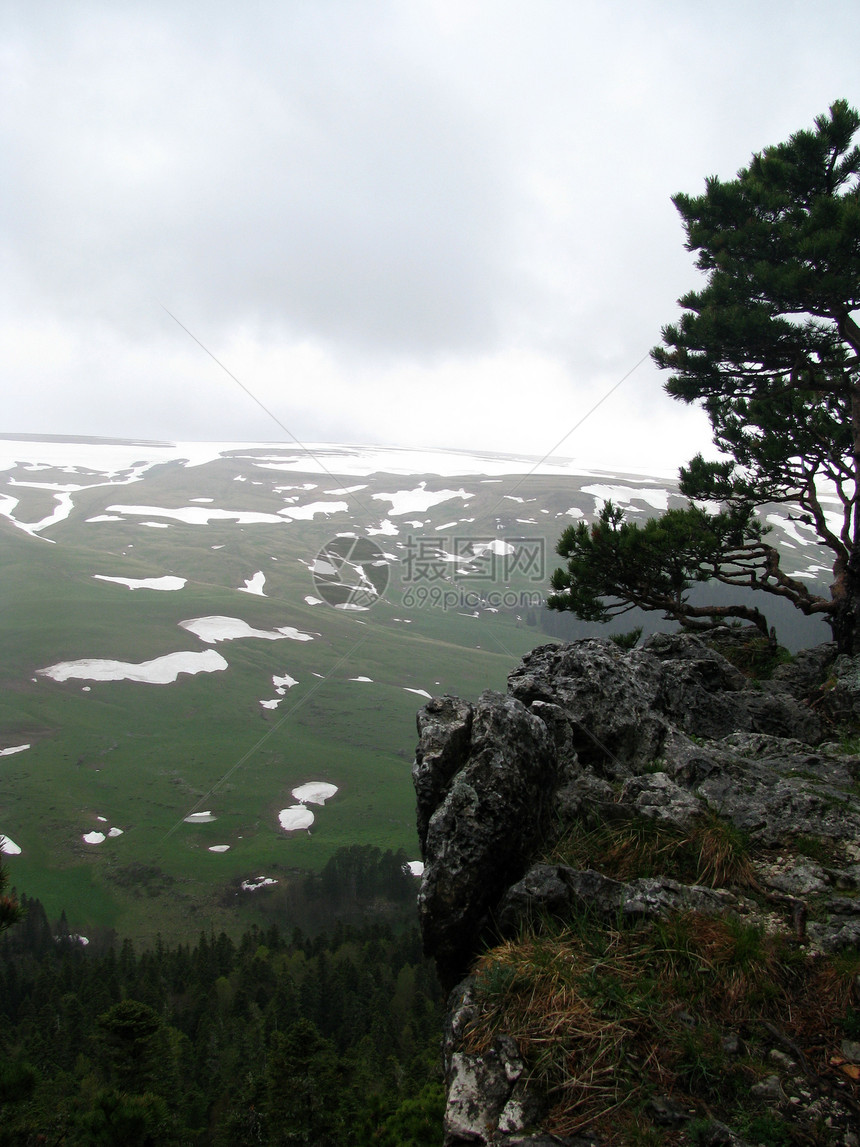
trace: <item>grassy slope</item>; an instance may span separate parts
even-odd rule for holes
[[[110,926],[134,935],[182,933],[191,917],[206,925],[243,927],[254,913],[255,897],[234,897],[238,879],[296,869],[318,869],[339,846],[360,841],[417,853],[410,769],[420,697],[405,688],[475,697],[485,688],[504,688],[506,675],[524,652],[548,639],[510,614],[410,606],[402,566],[395,563],[386,599],[369,612],[355,615],[304,603],[315,591],[307,565],[336,532],[377,526],[391,506],[373,494],[416,489],[467,491],[470,500],[454,499],[397,519],[401,537],[377,536],[380,549],[403,557],[406,535],[438,536],[449,549],[460,538],[543,536],[550,568],[553,546],[572,504],[591,514],[596,500],[566,479],[537,476],[487,481],[474,477],[379,475],[367,479],[264,470],[245,458],[223,458],[201,466],[159,465],[136,483],[92,486],[74,494],[74,514],[33,539],[0,517],[0,648],[0,747],[31,742],[30,751],[0,759],[0,828],[25,850],[7,861],[15,885],[42,900],[53,917],[65,908],[74,929]],[[139,662],[174,651],[210,648],[177,624],[184,619],[216,614],[238,617],[263,630],[288,625],[314,635],[313,642],[240,640],[215,645],[230,664],[225,672],[182,677],[173,685],[48,680],[34,671],[57,662],[89,657]],[[194,504],[275,513],[292,497],[301,505],[346,486],[364,486],[354,495],[333,494],[349,511],[291,523],[242,525],[224,520],[200,526],[143,515],[110,522],[87,522],[117,505],[179,507]],[[315,778],[339,785],[337,797],[317,813],[312,833],[283,834],[276,819],[296,785]],[[94,574],[139,578],[176,574],[189,580],[181,592],[135,591],[93,579]],[[15,485],[18,518],[33,521],[53,511],[48,492]],[[543,591],[545,584],[517,573],[505,581],[500,562],[492,579],[466,588]],[[262,709],[259,700],[275,697],[271,677],[288,674],[298,681],[277,710]],[[124,834],[95,848],[82,842],[82,833],[113,825]],[[266,573],[265,598],[236,591],[259,569]],[[69,482],[69,472],[21,472],[22,481]],[[213,810],[215,823],[188,826],[182,818],[197,807]],[[429,588],[452,592],[465,584],[452,577]],[[230,844],[227,854],[209,853],[212,844]],[[348,680],[367,675],[374,684]]]
[[[302,598],[313,589],[305,563],[348,519],[284,525],[145,527],[135,521],[87,524],[84,520],[114,504],[185,505],[204,488],[215,504],[270,511],[283,503],[266,490],[236,487],[198,470],[187,471],[194,484],[181,488],[184,471],[157,474],[152,486],[88,490],[75,497],[81,512],[47,531],[55,546],[4,523],[0,591],[10,606],[0,614],[0,638],[5,653],[0,671],[0,727],[5,745],[32,743],[31,750],[0,760],[0,828],[25,850],[8,862],[15,885],[44,901],[51,916],[65,908],[73,927],[85,931],[99,924],[137,935],[183,929],[191,912],[208,925],[236,912],[218,907],[232,881],[289,867],[319,868],[337,847],[357,841],[417,852],[410,770],[416,709],[424,702],[405,687],[475,695],[486,687],[502,688],[511,663],[540,638],[501,615],[466,619],[436,611],[416,611],[407,626],[396,603],[358,616],[306,605]],[[309,642],[244,640],[215,645],[231,664],[227,672],[186,676],[168,687],[120,682],[52,681],[34,672],[58,661],[90,657],[135,661],[207,646],[177,626],[182,619],[213,614],[235,615],[264,630],[287,624],[317,636]],[[313,778],[338,784],[338,796],[317,814],[313,832],[286,835],[278,828],[277,811],[293,802],[290,789]],[[182,592],[134,591],[92,579],[95,572],[130,578],[176,573],[191,580]],[[259,700],[275,696],[271,677],[287,673],[298,681],[277,710],[263,710]],[[123,835],[96,847],[85,845],[82,833],[112,825],[123,829]],[[260,567],[266,572],[266,598],[235,592]],[[198,805],[216,813],[216,823],[188,826],[182,818]],[[209,853],[210,844],[231,844],[225,854]],[[355,676],[372,677],[373,684],[350,681]],[[239,900],[253,913],[253,897]]]

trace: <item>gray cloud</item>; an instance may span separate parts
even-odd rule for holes
[[[446,0],[261,3],[30,3],[10,2],[1,38],[4,178],[8,206],[0,234],[5,263],[3,357],[14,381],[3,412],[9,430],[184,437],[271,437],[279,431],[162,312],[162,301],[300,435],[535,450],[616,382],[653,344],[695,275],[669,195],[698,188],[712,171],[729,177],[756,150],[807,124],[839,96],[857,103],[855,52],[843,30],[854,8],[843,2],[693,5],[664,0],[641,6],[556,0]],[[631,450],[669,433],[680,463],[704,423],[682,421],[647,364],[626,385],[611,423],[591,421],[590,448]]]

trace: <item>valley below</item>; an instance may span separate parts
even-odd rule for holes
[[[428,698],[448,693],[475,698],[485,689],[503,689],[507,675],[526,652],[549,641],[609,631],[542,608],[559,534],[570,522],[593,519],[608,498],[639,519],[684,502],[671,478],[580,469],[571,461],[330,445],[300,448],[280,443],[156,443],[16,437],[0,438],[0,633],[0,848],[14,888],[42,901],[51,920],[65,912],[71,932],[87,937],[109,929],[143,942],[212,929],[236,935],[253,924],[307,925],[309,884],[340,851],[360,844],[393,854],[416,872],[420,861],[411,775],[416,711]],[[827,570],[809,529],[774,509],[766,515],[791,572],[816,582]],[[782,642],[793,649],[828,639],[828,630],[788,610],[772,613]],[[665,627],[657,615],[628,616],[615,629]]]

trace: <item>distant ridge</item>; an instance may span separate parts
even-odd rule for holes
[[[105,445],[144,446],[170,448],[174,446],[173,442],[80,435],[36,434],[0,432],[0,440],[6,440],[28,442],[38,442],[71,443],[89,445]]]

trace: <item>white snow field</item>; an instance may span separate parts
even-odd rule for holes
[[[193,674],[223,671],[228,668],[228,663],[215,649],[197,652],[189,651],[175,652],[143,663],[131,663],[105,659],[84,659],[59,663],[36,671],[38,675],[49,677],[58,682],[64,682],[70,679],[79,679],[105,682],[122,680],[159,685],[174,683],[181,673]]]
[[[634,501],[642,501],[657,510],[665,512],[668,508],[668,493],[665,489],[632,487],[617,485],[594,484],[582,487],[582,492],[594,495],[597,513],[601,510],[603,502],[610,501],[615,505],[622,507],[632,505]]]
[[[210,643],[248,638],[271,640],[289,639],[303,642],[313,640],[313,636],[289,626],[279,627],[272,630],[256,629],[240,618],[216,615],[180,621],[179,625],[205,642]]]
[[[266,580],[265,574],[261,571],[257,571],[252,577],[246,580],[243,586],[239,587],[239,591],[263,597],[267,596],[266,595],[263,588]]]
[[[338,787],[332,784],[324,782],[309,782],[291,790],[291,795],[302,804],[309,803],[322,805],[337,793]]]
[[[167,575],[159,577],[136,579],[94,574],[93,579],[124,585],[130,590],[145,589],[160,591],[176,591],[182,589],[185,585],[188,579]]]
[[[279,812],[278,817],[281,827],[288,832],[305,829],[309,829],[314,822],[314,814],[303,805],[299,804],[283,809]]]
[[[426,482],[421,482],[417,487],[411,490],[404,490],[388,493],[381,493],[372,495],[374,500],[391,502],[392,506],[389,516],[400,516],[408,513],[425,512],[431,507],[455,498],[467,500],[472,498],[476,495],[467,492],[463,489],[456,490],[430,491],[426,489]]]

